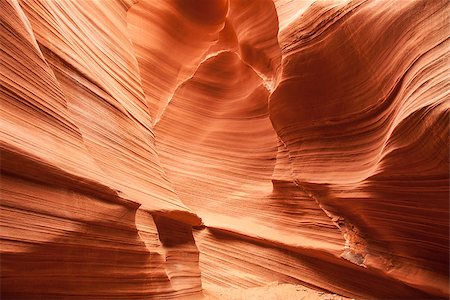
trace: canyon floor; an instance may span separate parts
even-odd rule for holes
[[[269,299],[276,300],[294,299],[299,300],[349,300],[350,298],[343,297],[335,294],[331,294],[310,289],[299,285],[281,284],[274,283],[268,286],[245,289],[239,288],[226,288],[215,286],[205,286],[203,292],[205,300],[242,300],[246,299],[251,300],[265,300]]]

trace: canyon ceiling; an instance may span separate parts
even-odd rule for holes
[[[201,299],[208,287],[250,289],[275,283],[299,285],[358,299],[406,299],[449,298],[449,248],[450,2],[446,0],[365,1],[247,0],[0,0],[0,142],[1,148],[0,261],[1,299]]]

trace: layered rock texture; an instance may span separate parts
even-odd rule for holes
[[[0,136],[1,156],[0,247],[1,299],[200,299],[205,297],[233,299],[275,299],[284,297],[327,298],[313,289],[360,299],[432,299],[449,297],[449,183],[450,73],[449,67],[450,3],[446,0],[377,1],[223,0],[0,0]],[[308,287],[302,295],[293,290],[292,285]]]

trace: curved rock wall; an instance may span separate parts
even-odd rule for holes
[[[0,5],[1,193],[0,262],[2,299],[161,299],[202,297],[202,287],[253,288],[277,282],[300,285],[362,299],[444,298],[449,296],[449,68],[449,4],[446,0],[387,1],[185,0],[112,0],[108,1],[46,0],[1,0]]]

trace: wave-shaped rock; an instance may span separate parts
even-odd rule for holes
[[[270,116],[276,130],[288,149],[292,163],[295,180],[313,195],[327,212],[334,216],[347,241],[345,257],[370,267],[378,269],[404,282],[430,292],[444,295],[448,294],[448,120],[448,79],[446,59],[448,55],[448,35],[445,29],[448,1],[418,1],[387,4],[379,2],[355,2],[334,6],[315,4],[300,18],[280,33],[280,41],[283,52],[283,72],[280,83],[270,99]]]
[[[196,0],[122,0],[100,1],[52,0],[3,0],[0,4],[0,109],[1,181],[0,274],[2,299],[156,299],[220,297],[219,293],[239,293],[244,298],[263,285],[266,298],[289,292],[287,287],[274,288],[274,282],[299,285],[361,299],[420,299],[449,297],[449,131],[450,125],[448,53],[449,4],[446,0],[385,2],[376,1]],[[320,294],[309,293],[308,297],[320,299]]]

